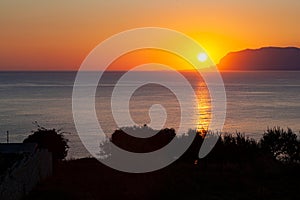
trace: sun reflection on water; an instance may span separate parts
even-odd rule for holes
[[[209,128],[209,126],[211,119],[211,106],[210,95],[207,87],[204,81],[199,81],[197,85],[196,93],[198,100],[197,105],[198,113],[196,121],[197,132],[198,132],[204,136]]]

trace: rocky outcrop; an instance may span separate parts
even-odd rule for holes
[[[226,56],[221,59],[218,65],[219,69],[224,70],[283,70],[300,70],[300,48],[292,47],[287,47],[283,48],[279,47],[265,47],[258,49],[248,49],[240,51],[228,53]]]

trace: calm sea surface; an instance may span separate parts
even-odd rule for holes
[[[70,132],[66,136],[70,142],[69,157],[78,157],[87,156],[88,154],[78,138],[72,116],[72,93],[76,72],[0,72],[0,142],[6,142],[6,131],[10,132],[10,142],[21,142],[36,128],[32,123],[36,121],[41,125],[47,128],[61,128],[66,132]],[[292,128],[295,132],[300,132],[300,72],[223,72],[222,76],[224,81],[227,98],[227,113],[224,132],[241,132],[253,138],[259,139],[267,127],[279,126]],[[167,116],[164,127],[171,127],[178,128],[180,119],[179,103],[175,96],[170,90],[156,84],[149,84],[139,88],[130,99],[130,110],[132,118],[136,123],[141,125],[150,123],[149,110],[153,104],[161,104],[165,109]],[[103,129],[107,134],[111,134],[117,127],[110,109],[110,101],[115,82],[121,77],[122,72],[108,72],[101,80],[96,93],[96,108],[98,119]],[[198,104],[193,97],[188,101],[182,103],[192,111],[198,112],[192,120],[184,124],[184,128],[202,127],[207,129],[210,119],[210,97],[204,82],[191,74],[185,74],[194,89],[199,100]],[[139,78],[147,76],[151,73],[158,79],[163,79],[179,88],[181,83],[176,80],[170,72],[137,72]],[[140,83],[134,80],[121,84],[124,92]],[[152,107],[158,110],[154,115],[157,121],[164,121],[159,112],[159,107]]]

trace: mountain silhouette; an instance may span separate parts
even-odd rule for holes
[[[264,47],[259,49],[246,49],[241,51],[233,52],[229,53],[221,59],[218,65],[219,69],[224,70],[283,70],[300,70],[300,48],[292,47]]]

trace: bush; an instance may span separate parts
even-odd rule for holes
[[[300,140],[298,139],[296,134],[289,128],[288,127],[287,131],[279,127],[275,127],[271,129],[268,128],[260,142],[262,149],[266,152],[271,154],[275,159],[288,163],[295,163],[300,161]]]
[[[176,135],[175,130],[166,128],[158,131],[151,128],[145,125],[143,126],[124,127],[121,129],[115,130],[111,138],[111,142],[123,149],[129,151],[138,153],[142,153],[151,152],[159,149],[163,147],[169,143]],[[144,138],[139,138],[142,137]]]
[[[246,163],[252,163],[258,159],[261,155],[260,154],[258,143],[253,139],[247,137],[243,134],[238,132],[234,134],[225,133],[219,137],[218,141],[212,150],[205,159],[212,161],[210,162],[229,163],[233,163],[237,164]]]
[[[138,153],[144,153],[154,151],[162,148],[172,140],[172,139],[184,142],[191,137],[195,137],[192,143],[185,153],[180,158],[178,162],[198,163],[198,154],[205,137],[218,137],[218,141],[210,153],[204,158],[202,158],[200,162],[208,162],[223,165],[224,163],[228,163],[238,165],[244,164],[254,166],[265,165],[263,167],[271,163],[274,164],[280,164],[280,161],[289,164],[300,163],[300,141],[295,133],[289,128],[285,131],[279,127],[275,127],[271,129],[267,129],[262,138],[259,142],[244,135],[238,132],[235,134],[230,134],[226,133],[220,136],[205,130],[189,130],[187,134],[177,137],[174,129],[163,129],[159,131],[154,130],[147,126],[143,126],[139,127],[135,126],[133,127],[126,127],[115,131],[110,139],[110,141],[119,147],[125,150]],[[137,138],[140,136],[149,136],[146,138]],[[106,142],[100,148],[105,149]],[[108,154],[102,154],[106,156]]]
[[[64,138],[63,134],[61,130],[51,129],[47,129],[43,127],[39,126],[37,130],[33,132],[33,134],[28,136],[23,142],[24,143],[36,143],[38,144],[38,148],[45,148],[49,150],[52,154],[54,160],[60,160],[64,159],[67,155],[68,150],[69,146],[67,144],[68,140]]]

